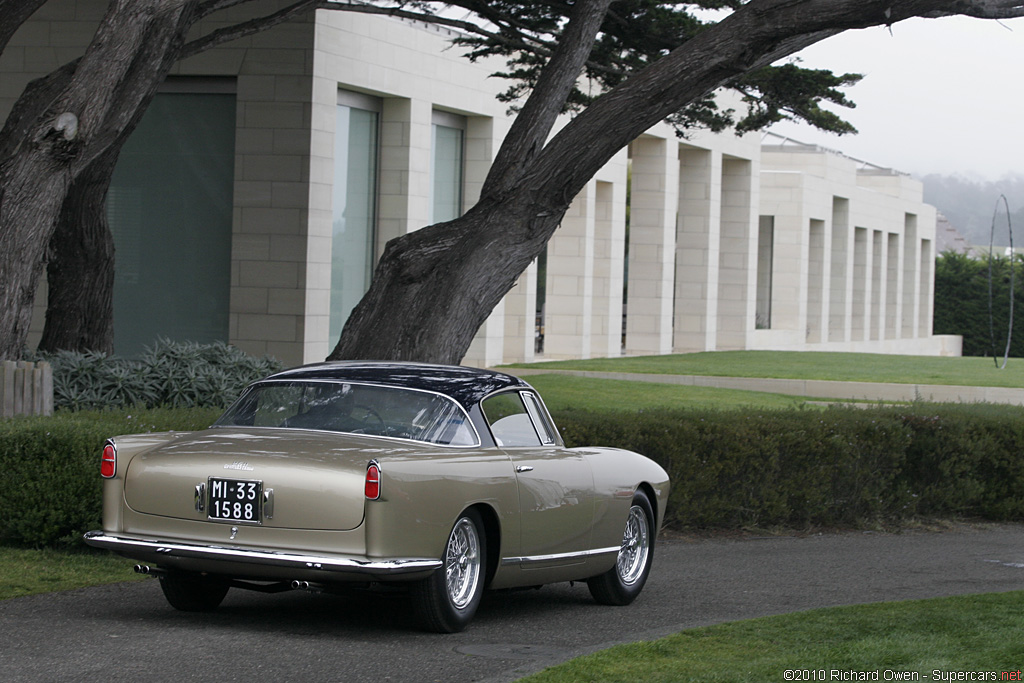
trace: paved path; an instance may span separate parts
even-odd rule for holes
[[[507,371],[517,375],[558,374],[595,378],[757,391],[822,399],[864,401],[914,401],[967,403],[982,402],[1024,405],[1024,388],[985,387],[921,384],[906,384],[786,379],[729,377],[566,370],[545,367],[541,364],[534,368],[514,368]]]
[[[1024,589],[1024,525],[996,525],[943,532],[911,532],[899,534],[850,533],[794,537],[660,541],[651,580],[637,602],[621,609],[594,605],[584,585],[556,585],[538,590],[487,595],[475,622],[461,634],[435,635],[414,631],[406,600],[400,595],[342,597],[296,593],[265,595],[233,590],[219,611],[201,616],[179,613],[167,606],[154,580],[0,601],[0,681],[83,681],[213,682],[254,681],[425,682],[436,681],[505,683],[554,663],[617,643],[656,637],[694,626],[835,605]]]

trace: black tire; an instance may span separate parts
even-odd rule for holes
[[[415,585],[413,592],[413,599],[422,627],[429,631],[440,633],[452,633],[462,631],[472,620],[482,598],[486,571],[486,541],[482,519],[475,510],[466,510],[456,521],[450,533],[442,559],[442,566],[428,578]]]
[[[600,604],[613,605],[627,605],[634,601],[645,585],[653,561],[655,533],[653,509],[646,494],[638,489],[634,495],[623,533],[622,542],[615,565],[605,573],[588,579],[588,587],[595,600]]]
[[[230,586],[229,579],[188,572],[173,571],[159,578],[162,590],[169,604],[177,610],[189,612],[199,612],[210,611],[218,607],[223,600]]]

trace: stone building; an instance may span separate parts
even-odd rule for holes
[[[118,353],[135,354],[158,336],[203,341],[226,340],[252,353],[274,355],[289,365],[322,360],[334,345],[345,319],[368,285],[375,261],[390,238],[453,217],[471,207],[511,120],[495,96],[504,84],[488,76],[503,65],[469,62],[449,47],[450,32],[427,24],[320,9],[314,14],[185,60],[175,68],[122,154],[108,200],[117,249],[115,332]],[[862,167],[839,154],[750,135],[696,133],[682,141],[668,125],[657,125],[612,159],[575,200],[542,261],[530,267],[481,329],[464,362],[470,364],[726,349],[819,349],[931,354],[944,352],[943,340],[930,336],[935,210],[922,203],[920,184],[898,173]],[[107,4],[104,0],[51,0],[18,32],[0,59],[0,116],[6,116],[25,84],[81,54]],[[41,332],[45,295],[37,296],[36,337]],[[234,9],[216,16],[222,23],[245,17]]]

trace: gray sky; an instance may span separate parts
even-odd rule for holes
[[[857,135],[839,136],[823,133],[803,124],[783,123],[772,127],[772,132],[838,150],[854,158],[916,174],[938,173],[976,175],[993,181],[1008,173],[1024,173],[1024,19],[999,22],[958,17],[935,20],[908,20],[887,28],[848,31],[811,47],[799,54],[804,67],[865,74],[864,80],[847,91],[857,109],[834,108],[860,131]]]

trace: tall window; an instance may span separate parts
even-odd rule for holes
[[[159,338],[205,342],[229,339],[230,261],[234,171],[235,101],[233,80],[169,80],[163,92],[158,93],[121,151],[108,194],[107,208],[117,256],[114,292],[115,351],[124,355],[136,355]]]
[[[451,220],[462,215],[463,155],[465,119],[456,115],[435,111],[433,115],[431,173],[432,180],[431,203],[431,223]]]
[[[340,90],[338,100],[334,157],[333,224],[329,340],[337,340],[352,310],[368,289],[373,268],[374,227],[376,222],[378,138],[380,104],[377,99]]]
[[[757,279],[755,325],[755,329],[771,329],[773,271],[774,233],[774,216],[759,216],[757,272]]]

